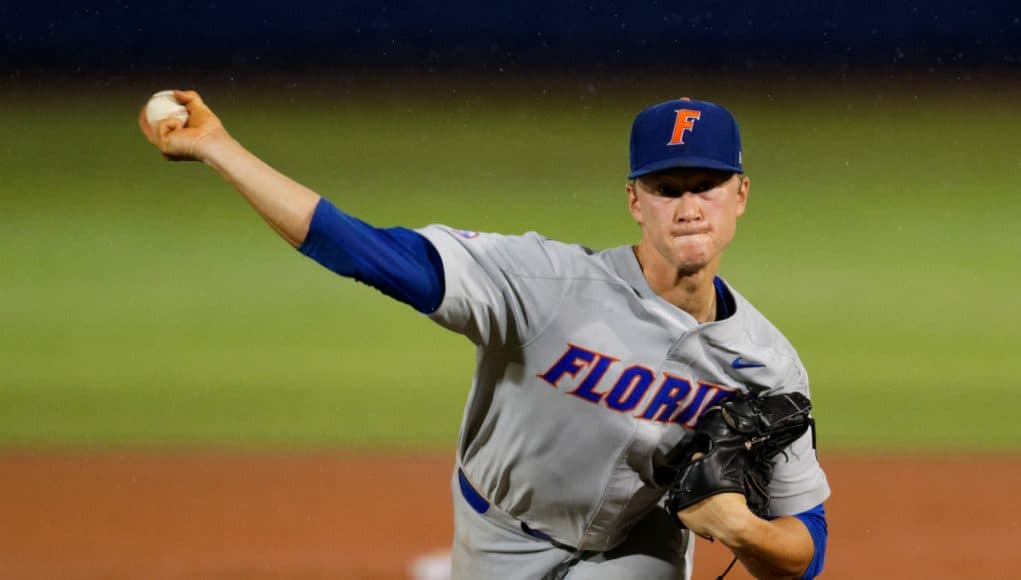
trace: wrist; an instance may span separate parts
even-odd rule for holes
[[[227,158],[232,154],[232,150],[241,149],[240,144],[224,131],[220,130],[206,134],[199,138],[193,145],[192,150],[194,158],[215,169],[219,169]]]

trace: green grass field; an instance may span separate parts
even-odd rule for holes
[[[642,105],[684,94],[725,102],[741,120],[753,197],[721,272],[790,336],[810,371],[822,446],[846,448],[1021,450],[1021,434],[1012,413],[1021,406],[1021,199],[1017,179],[1021,172],[1021,87],[990,82],[867,85],[842,83],[681,83],[655,88],[623,82],[463,84],[447,81],[408,88],[392,82],[341,85],[273,81],[254,96],[230,82],[199,87],[235,136],[271,163],[365,220],[381,225],[444,223],[464,228],[515,233],[529,230],[599,248],[632,242],[638,233],[625,211],[623,192],[630,119]],[[0,203],[0,447],[453,447],[474,358],[472,345],[376,292],[325,271],[281,242],[222,180],[202,165],[165,163],[141,138],[133,118],[147,94],[164,86],[13,90],[1,95]]]

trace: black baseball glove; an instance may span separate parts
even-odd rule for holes
[[[772,477],[773,459],[807,431],[815,423],[809,415],[811,408],[810,399],[799,393],[785,393],[761,397],[738,392],[733,398],[707,409],[698,422],[693,435],[685,439],[666,459],[674,468],[674,478],[668,492],[666,506],[672,516],[683,509],[713,495],[726,492],[743,493],[752,512],[763,517],[768,515],[769,492],[768,485]]]

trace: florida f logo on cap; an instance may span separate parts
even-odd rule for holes
[[[737,122],[731,113],[721,106],[709,102],[686,99],[679,99],[654,105],[643,110],[636,117],[632,126],[630,146],[630,179],[666,169],[685,167],[712,169],[742,173],[740,136]]]
[[[676,112],[676,117],[673,130],[673,133],[668,145],[675,145],[684,144],[684,133],[692,129],[696,120],[700,119],[701,115],[701,111],[694,109],[678,109]]]

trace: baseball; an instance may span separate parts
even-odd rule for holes
[[[172,116],[180,119],[183,125],[187,123],[189,116],[186,108],[177,101],[174,96],[172,90],[166,90],[155,93],[146,104],[145,110],[147,122],[154,127],[162,120]]]

